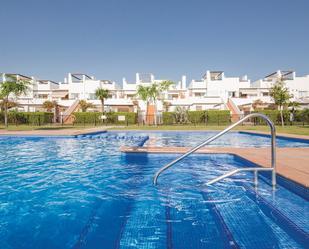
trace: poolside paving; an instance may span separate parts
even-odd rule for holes
[[[277,148],[277,173],[304,186],[309,187],[309,148]],[[270,148],[237,148],[223,147],[217,148],[211,147],[213,148],[202,148],[194,153],[198,153],[215,154],[215,153],[232,154],[236,155],[253,162],[263,167],[270,167],[271,157]],[[124,146],[119,149],[125,153],[178,153],[182,154],[186,152],[192,148],[185,147],[128,147]]]
[[[112,127],[108,126],[105,126],[105,127],[85,128],[63,128],[63,130],[60,126],[59,129],[52,129],[54,128],[49,129],[45,129],[39,130],[41,129],[22,131],[21,131],[0,130],[0,137],[1,135],[12,136],[71,136],[85,134],[90,134],[94,132],[103,132],[107,130],[107,129]]]

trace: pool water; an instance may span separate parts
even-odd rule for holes
[[[121,145],[142,146],[153,134],[132,133],[126,134],[112,132],[77,138],[48,138],[4,137],[0,138],[0,248],[6,249],[35,248],[152,248],[304,248],[309,244],[309,219],[308,191],[298,186],[297,188],[282,178],[278,178],[279,186],[273,191],[267,175],[260,177],[259,185],[256,190],[252,184],[252,174],[246,173],[218,183],[210,187],[205,186],[206,181],[237,167],[251,166],[249,162],[231,155],[192,155],[173,167],[160,177],[158,187],[153,187],[152,182],[153,174],[163,165],[180,156],[175,154],[166,155],[154,154],[125,154],[118,152]],[[282,186],[291,186],[289,189]]]
[[[191,147],[203,142],[208,138],[218,133],[219,132],[213,131],[154,131],[156,132],[150,131],[145,132],[143,131],[128,131],[124,132],[114,132],[119,136],[133,136],[131,135],[147,136],[150,138],[145,142],[145,146],[168,146],[187,147]],[[209,147],[261,147],[270,146],[270,135],[261,135],[244,132],[230,132],[225,134],[221,137],[206,146]],[[309,147],[309,140],[292,138],[289,138],[281,136],[277,136],[276,142],[278,147]],[[114,134],[111,131],[110,134]]]

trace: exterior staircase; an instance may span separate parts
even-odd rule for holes
[[[78,109],[79,105],[79,100],[75,100],[72,104],[62,115],[63,115],[62,120],[63,124],[73,124],[74,120],[74,116],[71,114],[74,112]]]
[[[151,125],[152,125],[156,122],[154,120],[155,118],[155,106],[153,105],[148,105],[146,116],[146,124]]]
[[[243,116],[243,114],[238,107],[233,101],[232,98],[229,98],[227,102],[227,106],[231,113],[231,122],[234,123],[240,120]]]

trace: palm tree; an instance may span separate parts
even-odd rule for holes
[[[264,103],[262,100],[258,99],[256,100],[252,103],[252,108],[255,110],[259,109]]]
[[[47,100],[43,102],[43,108],[46,109],[47,112],[51,112],[55,105],[53,104],[55,103],[49,100]]]
[[[93,108],[94,106],[93,104],[84,100],[80,100],[79,103],[80,109],[81,107],[82,112],[86,112],[88,108]]]
[[[148,109],[149,102],[151,101],[151,87],[149,86],[145,86],[139,85],[137,91],[136,95],[142,100],[145,102],[146,102],[146,111],[144,117],[144,123],[146,123],[146,117]]]
[[[140,85],[137,90],[137,96],[141,97],[139,98],[146,102],[146,116],[149,103],[150,102],[152,101],[154,105],[155,111],[155,116],[154,121],[156,126],[157,124],[157,109],[156,107],[158,98],[162,96],[162,93],[170,87],[174,82],[167,80],[168,81],[164,81],[158,84],[156,83],[154,83],[150,86],[144,86]]]
[[[157,83],[152,84],[150,92],[151,98],[153,100],[155,109],[155,117],[154,122],[155,120],[155,125],[157,125],[157,101],[160,97],[163,99],[164,99],[162,95],[163,92],[169,89],[170,86],[174,84],[175,83],[169,80],[167,80],[162,82],[158,84],[155,84]]]
[[[109,95],[109,90],[101,88],[98,88],[97,90],[96,88],[95,95],[98,99],[100,99],[102,107],[102,112],[104,115],[104,103],[105,99],[107,99]]]
[[[288,105],[289,101],[292,97],[292,96],[289,92],[288,88],[285,86],[285,82],[281,79],[283,78],[279,78],[275,84],[274,84],[270,90],[270,95],[273,99],[276,106],[279,108],[281,120],[281,125],[284,126],[283,112],[283,108]]]
[[[13,96],[17,97],[23,94],[26,94],[29,88],[30,82],[25,80],[18,79],[15,75],[7,75],[5,81],[0,84],[0,97],[4,102],[4,108],[5,126],[8,127],[8,110],[9,96],[11,95],[15,95]]]
[[[43,103],[43,108],[46,109],[47,112],[52,112],[53,109],[53,122],[56,123],[57,119],[57,109],[58,105],[57,101],[53,101],[47,100]]]
[[[16,102],[12,101],[8,101],[7,106],[8,106],[8,110],[9,109],[19,106],[18,105]],[[0,103],[0,111],[3,112],[4,112],[7,100],[6,102],[6,100],[2,100]]]

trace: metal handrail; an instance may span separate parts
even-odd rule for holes
[[[251,118],[255,117],[259,117],[265,120],[269,126],[271,131],[271,168],[264,168],[256,167],[240,169],[233,170],[208,182],[207,185],[210,185],[225,178],[235,174],[242,171],[254,171],[255,175],[255,182],[257,185],[257,171],[272,171],[272,185],[275,186],[276,184],[276,132],[275,127],[273,123],[266,115],[258,113],[253,113],[246,116],[217,134],[209,138],[205,141],[197,146],[191,149],[181,156],[159,169],[154,176],[153,180],[153,184],[157,186],[157,181],[162,172],[163,172],[178,162],[185,158],[199,149],[204,146],[208,144],[225,134],[238,125]]]

